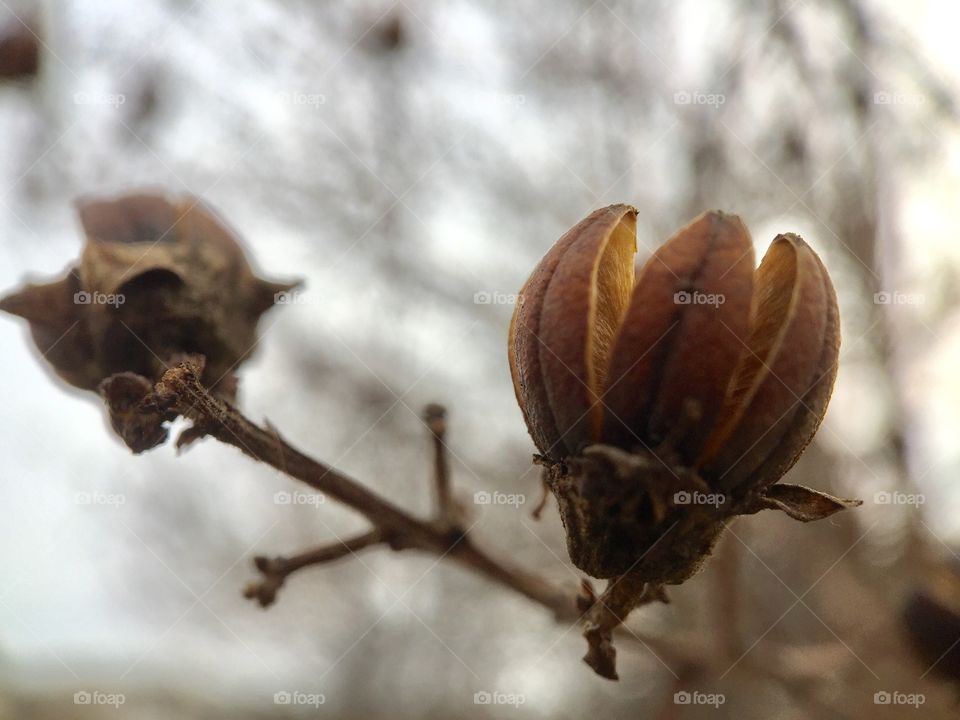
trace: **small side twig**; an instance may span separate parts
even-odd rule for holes
[[[365,548],[384,542],[384,537],[379,530],[374,529],[356,537],[333,544],[318,547],[293,556],[278,556],[274,557],[258,556],[254,557],[254,564],[263,576],[260,580],[251,582],[244,591],[244,597],[257,600],[261,607],[267,607],[275,602],[277,593],[291,573],[311,565],[326,564],[352,555]]]
[[[424,412],[424,421],[431,433],[434,447],[434,482],[438,521],[452,528],[459,524],[452,497],[450,480],[449,465],[446,446],[444,441],[446,430],[446,411],[443,406],[436,404],[428,404]]]

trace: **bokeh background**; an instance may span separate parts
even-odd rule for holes
[[[523,598],[434,558],[378,550],[294,576],[267,612],[242,597],[254,553],[289,553],[362,530],[362,519],[333,503],[280,505],[275,493],[298,491],[296,483],[210,440],[178,456],[168,446],[134,458],[109,432],[97,398],[68,390],[43,367],[18,318],[0,318],[0,718],[544,717],[765,718],[956,717],[956,692],[946,676],[958,634],[946,618],[902,614],[919,595],[960,612],[952,567],[959,546],[960,314],[956,303],[960,252],[953,215],[959,186],[957,7],[951,0],[787,0],[478,2],[413,0],[361,2],[165,0],[0,0],[0,61],[13,68],[35,43],[40,64],[0,81],[0,289],[57,275],[78,255],[82,240],[72,200],[145,188],[200,196],[231,223],[264,275],[306,280],[295,301],[267,313],[256,354],[241,372],[241,406],[253,419],[268,418],[291,441],[415,512],[429,513],[431,454],[420,410],[430,400],[447,405],[455,487],[483,546],[575,589],[581,577],[567,560],[555,506],[533,521],[540,483],[507,370],[505,340],[513,294],[556,237],[597,206],[624,201],[639,207],[639,262],[689,218],[710,207],[742,215],[761,253],[777,231],[798,231],[824,257],[840,293],[844,340],[837,391],[816,443],[786,479],[867,502],[858,510],[806,527],[774,512],[737,521],[705,571],[672,593],[673,604],[643,609],[628,621],[634,640],[620,643],[620,683],[604,682],[581,663],[581,634]],[[476,505],[474,492],[522,493],[524,506]],[[676,692],[721,694],[722,706],[676,704]],[[277,704],[275,692],[323,695],[319,706]],[[123,695],[118,707],[77,703],[77,692]],[[918,622],[944,644],[923,652],[911,638]],[[514,696],[514,704],[477,704],[477,692]]]

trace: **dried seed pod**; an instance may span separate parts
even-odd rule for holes
[[[822,262],[803,240],[792,233],[777,236],[756,272],[750,235],[738,217],[709,211],[690,222],[652,255],[634,281],[635,209],[617,204],[593,213],[562,237],[536,268],[524,287],[511,324],[508,354],[516,393],[532,436],[542,455],[555,462],[577,454],[589,443],[601,442],[628,450],[648,450],[679,466],[695,468],[713,487],[731,489],[762,475],[761,484],[771,485],[791,467],[818,427],[832,390],[839,348],[839,324],[835,292]]]
[[[254,275],[235,234],[195,197],[171,199],[155,194],[134,194],[107,200],[83,200],[77,206],[86,240],[78,266],[69,270],[63,279],[43,284],[32,284],[0,300],[0,309],[27,319],[36,345],[57,374],[73,386],[96,392],[107,377],[122,373],[139,375],[150,383],[157,381],[173,358],[185,354],[201,354],[206,359],[203,382],[229,400],[235,391],[234,369],[247,358],[257,342],[256,328],[260,315],[274,304],[277,295],[293,288],[295,284],[267,282]]]
[[[589,662],[603,675],[614,676],[609,627],[640,601],[623,587],[638,588],[644,598],[659,597],[656,587],[683,582],[700,567],[730,517],[771,508],[802,521],[816,520],[857,504],[800,486],[775,484],[794,464],[815,433],[826,410],[836,374],[840,337],[836,294],[818,256],[795,234],[778,235],[755,271],[752,240],[737,216],[707,211],[685,226],[651,256],[634,280],[635,210],[622,204],[598,210],[565,234],[541,261],[525,285],[511,324],[508,353],[516,394],[562,516],[572,562],[594,577],[616,578],[588,622]]]

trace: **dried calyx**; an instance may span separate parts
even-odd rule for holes
[[[797,234],[777,235],[757,269],[750,234],[738,217],[720,212],[703,212],[659,248],[635,275],[636,210],[624,204],[598,209],[564,235],[545,256],[523,287],[510,327],[509,358],[516,395],[564,521],[572,562],[595,578],[621,578],[628,574],[639,588],[681,582],[697,570],[730,517],[774,507],[807,522],[856,504],[802,487],[774,484],[792,467],[819,427],[835,381],[840,339],[836,294],[821,260]]]
[[[111,424],[136,453],[164,441],[167,432],[158,424],[129,423],[122,408],[133,410],[138,398],[146,395],[167,368],[187,356],[204,356],[203,382],[222,398],[233,400],[236,392],[235,370],[248,356],[257,343],[256,327],[260,316],[296,284],[267,282],[254,275],[235,234],[195,197],[171,199],[155,194],[133,194],[106,200],[83,200],[77,206],[86,241],[79,262],[57,281],[27,286],[0,300],[0,309],[27,319],[35,344],[56,373],[72,386],[102,393],[111,408]]]

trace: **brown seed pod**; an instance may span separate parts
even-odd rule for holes
[[[516,395],[546,471],[546,481],[557,498],[573,563],[594,577],[615,578],[588,634],[592,649],[588,661],[602,674],[614,674],[606,625],[632,609],[639,597],[623,588],[637,588],[644,598],[659,597],[658,586],[683,582],[701,566],[729,518],[773,507],[801,521],[817,520],[860,502],[843,500],[803,487],[774,484],[792,467],[817,430],[832,392],[839,352],[839,316],[833,284],[818,256],[796,234],[777,235],[756,271],[750,234],[738,217],[720,212],[703,212],[655,252],[634,279],[635,210],[622,204],[597,210],[563,236],[545,256],[524,287],[511,324],[508,351]]]
[[[556,462],[577,454],[589,443],[601,442],[628,450],[647,449],[685,467],[693,467],[715,487],[732,489],[762,471],[764,483],[771,484],[790,468],[818,428],[832,390],[839,348],[839,324],[835,292],[822,262],[802,239],[790,233],[776,237],[758,270],[754,271],[751,236],[738,217],[718,212],[705,212],[678,232],[648,260],[634,282],[635,209],[616,204],[593,213],[561,238],[536,268],[524,287],[511,324],[508,353],[516,393],[532,436],[542,456]]]
[[[149,384],[156,382],[173,359],[186,354],[204,356],[203,382],[229,400],[235,392],[234,370],[246,359],[257,343],[256,325],[261,314],[295,284],[269,282],[256,277],[243,253],[236,235],[194,197],[171,199],[155,194],[131,194],[111,200],[81,200],[77,207],[86,239],[79,263],[58,281],[30,285],[0,300],[0,309],[27,319],[36,345],[57,374],[72,386],[97,392],[108,377],[123,373],[141,376]],[[127,380],[123,394],[129,405],[129,389],[138,385]]]

